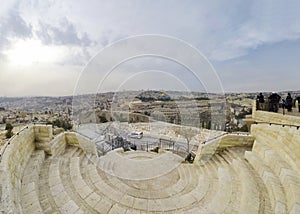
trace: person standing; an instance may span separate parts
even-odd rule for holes
[[[298,112],[300,112],[300,94],[298,94],[296,98],[296,99],[298,102]]]
[[[293,99],[294,98],[292,98],[290,93],[289,92],[286,98],[286,107],[289,113],[290,112],[292,111]]]
[[[269,111],[276,112],[278,112],[279,104],[279,102],[281,98],[281,96],[274,92],[272,92],[272,94],[268,97],[269,103]]]
[[[264,97],[262,93],[261,92],[258,96],[257,94],[257,110],[263,110],[264,103],[265,101],[264,102]]]

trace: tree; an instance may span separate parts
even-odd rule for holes
[[[186,139],[187,143],[187,152],[191,151],[190,150],[189,148],[190,146],[190,142],[192,138],[198,134],[198,133],[199,132],[194,129],[190,127],[176,127],[174,131],[175,131],[175,134],[183,136]]]
[[[65,130],[71,130],[73,126],[72,125],[68,120],[61,119],[57,119],[53,121],[52,124],[54,126],[58,126],[56,127],[63,128]]]
[[[105,116],[106,115],[100,115],[99,117],[100,123],[104,123],[108,122],[108,121]]]
[[[6,132],[5,136],[6,134],[6,138],[11,138],[13,135],[13,131],[12,133],[13,128],[12,124],[10,122],[6,122],[6,127],[5,128]]]

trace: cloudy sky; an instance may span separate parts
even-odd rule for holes
[[[156,0],[130,0],[108,1],[93,0],[87,1],[75,0],[1,0],[0,13],[0,96],[61,95],[72,95],[80,81],[81,75],[102,50],[120,40],[139,35],[150,34],[167,36],[181,40],[200,51],[214,68],[225,92],[300,90],[300,0],[214,0],[206,1]],[[144,86],[150,88],[183,89],[180,85],[168,84],[170,75],[162,75],[158,79],[158,74],[170,69],[177,70],[172,74],[175,79],[181,79],[180,75],[186,72],[184,68],[162,60],[146,58],[125,64],[116,70],[109,80],[112,85],[117,77],[129,70],[140,70],[139,74],[145,83],[156,83],[154,84],[139,84],[137,88]],[[97,79],[107,73],[100,68],[98,72],[91,73],[90,80]],[[117,87],[128,85],[133,88],[135,75],[130,81],[120,83]]]

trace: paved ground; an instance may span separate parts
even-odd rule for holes
[[[119,178],[131,180],[143,180],[152,179],[167,174],[178,166],[184,159],[170,152],[165,152],[161,154],[150,153],[144,152],[128,152],[124,153],[122,149],[118,149],[108,153],[104,156],[100,157],[99,161],[96,164],[103,170],[110,174],[115,176]],[[106,170],[105,164],[108,163],[113,166],[111,166],[111,170]]]

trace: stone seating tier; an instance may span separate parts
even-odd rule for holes
[[[144,152],[145,156],[143,158],[143,152],[137,152],[135,157],[134,152],[125,153],[118,151],[111,151],[118,154],[111,154],[112,159],[100,159],[92,155],[85,155],[79,148],[67,147],[64,154],[62,154],[58,157],[47,157],[40,168],[39,184],[34,187],[36,194],[32,197],[40,202],[40,207],[31,213],[35,213],[154,213],[205,213],[209,212],[226,213],[245,213],[244,207],[245,201],[255,204],[259,204],[259,199],[255,197],[247,196],[248,191],[244,191],[248,183],[244,184],[238,180],[240,172],[233,163],[242,152],[234,149],[224,151],[223,153],[215,156],[203,166],[181,163],[171,171],[168,171],[161,175],[147,179],[127,179],[117,176],[119,169],[113,166],[115,155],[125,156],[123,160],[132,161],[137,164],[143,163],[143,161],[155,160],[162,154],[150,153]],[[258,211],[268,213],[267,208],[263,206],[255,207]],[[243,168],[245,175],[250,175],[250,167]],[[104,169],[99,167],[99,161],[102,161],[103,166],[108,167]],[[25,206],[31,201],[26,197],[24,201]],[[250,187],[255,186],[256,179]],[[28,187],[24,183],[24,191]],[[254,208],[248,210],[251,214]],[[103,163],[108,160],[112,163]],[[22,210],[28,210],[26,206]],[[175,157],[170,160],[177,160]],[[110,169],[110,173],[105,172]]]
[[[35,135],[41,133],[41,137],[47,137],[47,132],[45,127],[27,133],[26,137],[31,140],[8,148],[8,154],[16,153],[3,158],[4,166],[8,166],[10,183],[6,185],[0,180],[2,185],[1,205],[5,203],[6,207],[0,206],[0,213],[94,213],[152,213],[242,213],[300,213],[300,207],[299,154],[295,154],[299,150],[297,142],[299,137],[296,127],[278,127],[274,125],[264,124],[253,125],[252,131],[255,141],[253,148],[239,147],[227,148],[207,159],[204,165],[184,163],[182,158],[170,152],[155,153],[137,151],[125,152],[119,149],[110,152],[99,158],[91,145],[74,140],[77,135],[69,134],[68,139],[63,137],[51,140],[57,147],[55,155],[50,156],[42,150],[35,148]],[[2,193],[10,189],[14,190],[8,198]]]

